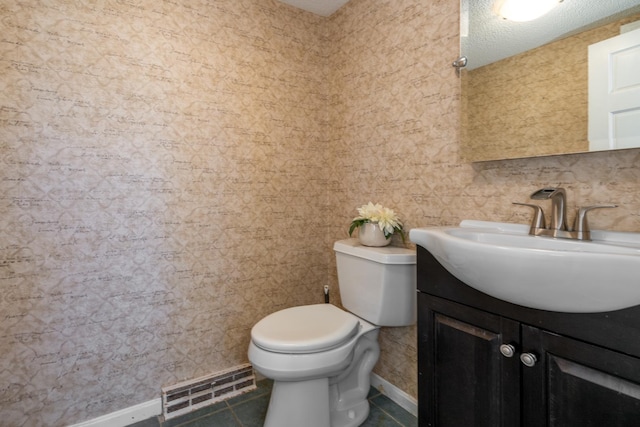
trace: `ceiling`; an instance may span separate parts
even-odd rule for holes
[[[279,1],[310,12],[326,17],[332,14],[349,1],[350,0],[279,0]]]
[[[492,11],[495,0],[461,0],[461,44],[462,54],[468,57],[468,69],[476,68],[500,60],[576,33],[597,25],[601,25],[630,14],[629,10],[640,13],[640,0],[565,0],[560,2],[557,7],[542,17],[530,22],[515,22],[504,20]]]
[[[605,17],[618,18],[629,14],[630,9],[633,13],[640,12],[640,0],[560,0],[559,5],[545,16],[529,22],[513,22],[504,20],[493,12],[493,6],[496,0],[461,0],[461,53],[468,57],[468,69],[476,68],[520,53],[584,30],[597,23],[599,25],[606,23]],[[279,0],[279,1],[315,14],[328,17],[346,4],[350,0]]]

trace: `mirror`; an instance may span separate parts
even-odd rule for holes
[[[598,0],[563,0],[551,12],[531,22],[513,22],[504,20],[493,11],[494,0],[461,0],[461,53],[468,58],[467,67],[460,71],[462,90],[462,156],[465,161],[483,161],[589,152],[589,87],[588,57],[589,46],[627,32],[640,32],[640,4],[638,0],[621,0],[614,2]],[[640,132],[634,130],[634,141],[640,141]],[[634,118],[625,123],[640,123],[640,119]],[[596,149],[610,149],[606,144]],[[629,144],[621,148],[638,146]]]

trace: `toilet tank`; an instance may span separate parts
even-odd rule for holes
[[[414,324],[416,320],[416,253],[414,249],[394,247],[369,247],[361,245],[357,239],[348,239],[335,242],[334,249],[336,256],[338,279],[342,304],[350,312],[378,326],[404,326]]]

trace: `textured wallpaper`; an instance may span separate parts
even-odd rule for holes
[[[546,184],[566,186],[571,220],[575,206],[604,202],[619,203],[619,209],[595,212],[590,220],[593,227],[640,231],[640,150],[471,164],[460,159],[460,82],[449,63],[458,55],[458,0],[353,0],[331,18],[321,18],[269,0],[163,1],[24,1],[0,5],[0,335],[0,418],[9,426],[61,426],[89,419],[159,397],[160,387],[245,363],[251,325],[271,311],[293,305],[322,302],[322,285],[331,284],[333,301],[339,304],[332,241],[345,237],[356,207],[371,200],[395,209],[409,227],[455,224],[466,218],[528,223],[530,211],[510,205]],[[417,395],[415,327],[382,329],[382,355],[375,372],[413,396]]]
[[[336,232],[356,214],[355,208],[369,201],[378,202],[395,210],[405,222],[407,228],[418,225],[431,225],[445,220],[446,210],[433,206],[431,188],[457,176],[455,157],[459,109],[459,82],[449,64],[458,51],[458,1],[380,1],[352,0],[332,18],[330,65],[330,127],[329,134],[331,153],[329,184],[330,204],[335,212],[344,213],[343,218],[335,218]],[[381,356],[375,372],[413,396],[417,396],[417,353],[415,327],[383,328],[381,332]],[[395,236],[396,244],[403,243]]]
[[[0,418],[6,426],[59,426],[81,421],[160,397],[160,387],[245,363],[251,325],[273,310],[293,305],[322,301],[322,287],[326,282],[329,251],[324,246],[327,226],[326,77],[326,27],[320,18],[270,0],[161,1],[25,1],[0,5],[0,316]]]

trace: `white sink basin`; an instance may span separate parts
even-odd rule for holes
[[[499,299],[531,308],[562,312],[582,313],[611,311],[640,305],[640,233],[611,232],[596,230],[591,231],[592,241],[583,241],[530,236],[528,225],[465,220],[457,227],[419,228],[410,230],[410,239],[427,250],[454,276],[471,287]]]

